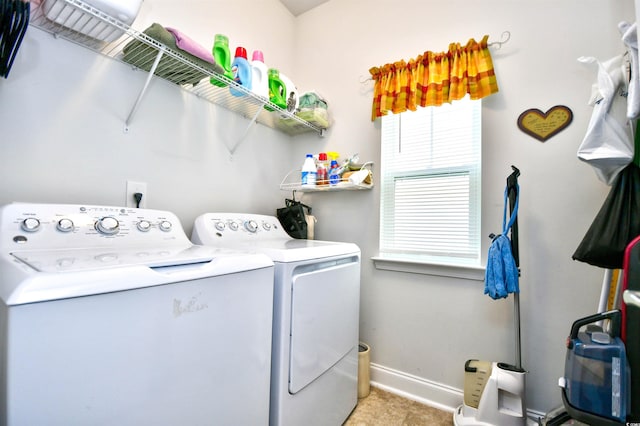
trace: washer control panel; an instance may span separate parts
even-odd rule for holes
[[[277,217],[265,215],[253,214],[227,213],[207,213],[195,219],[198,223],[194,227],[194,235],[192,241],[198,243],[204,239],[196,235],[199,225],[204,228],[209,235],[214,235],[228,242],[245,241],[254,241],[257,239],[292,239],[283,229]]]
[[[119,207],[80,205],[14,203],[3,206],[0,210],[2,249],[9,252],[18,249],[65,249],[95,247],[128,247],[141,245],[148,246],[170,242],[190,244],[183,230],[179,220],[173,213],[165,211]]]

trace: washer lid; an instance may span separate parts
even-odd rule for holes
[[[101,249],[88,249],[15,252],[0,258],[0,268],[3,278],[0,282],[0,298],[8,305],[15,305],[107,293],[216,277],[266,268],[273,268],[273,263],[265,254],[252,254],[212,247],[194,246],[169,247],[153,250],[148,248],[112,251]],[[264,285],[274,285],[271,280]]]
[[[30,251],[14,252],[9,254],[39,272],[71,272],[118,267],[130,265],[142,265],[152,268],[183,265],[208,262],[216,257],[216,253],[210,248],[199,246],[169,246],[156,248],[147,247],[137,248],[120,248],[116,250],[104,248]]]

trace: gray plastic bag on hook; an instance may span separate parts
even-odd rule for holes
[[[610,186],[618,174],[633,160],[634,152],[632,133],[627,118],[627,86],[625,60],[621,54],[603,63],[592,57],[579,57],[578,61],[589,64],[597,63],[598,67],[597,84],[594,88],[590,102],[593,106],[593,111],[586,134],[578,150],[578,158],[594,167],[595,173],[600,180]]]

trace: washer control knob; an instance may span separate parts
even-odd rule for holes
[[[249,220],[244,223],[244,225],[245,229],[249,232],[251,233],[255,233],[256,232],[258,228],[258,224],[253,220]]]
[[[67,218],[63,218],[58,221],[56,226],[59,231],[64,232],[69,232],[73,231],[74,227],[74,224],[72,220]]]
[[[171,231],[172,227],[172,223],[166,220],[164,220],[159,223],[159,227],[161,231],[167,232]]]
[[[238,223],[233,221],[229,221],[228,225],[231,230],[233,231],[237,231],[239,228]]]
[[[148,232],[151,228],[151,223],[147,220],[140,220],[136,225],[138,230],[142,232]]]
[[[40,221],[36,218],[31,218],[31,217],[23,220],[21,224],[21,228],[25,231],[28,232],[36,232],[40,227]]]
[[[107,216],[98,220],[95,225],[96,230],[100,233],[107,235],[116,235],[119,231],[119,221],[115,218],[111,216]]]
[[[271,225],[271,224],[267,222],[263,222],[263,229],[266,231],[270,231],[272,226]]]
[[[224,222],[220,221],[217,221],[214,226],[215,226],[216,230],[220,231],[224,231],[226,226]]]

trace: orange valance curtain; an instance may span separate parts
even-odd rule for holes
[[[403,60],[378,67],[374,67],[369,70],[374,81],[374,93],[372,113],[372,120],[385,115],[390,111],[395,114],[410,110],[415,111],[418,106],[437,106],[462,98],[468,93],[471,99],[480,99],[499,91],[487,42],[489,36],[485,35],[479,43],[472,39],[463,47],[458,43],[451,43],[447,52],[436,53],[427,51],[407,63]]]

